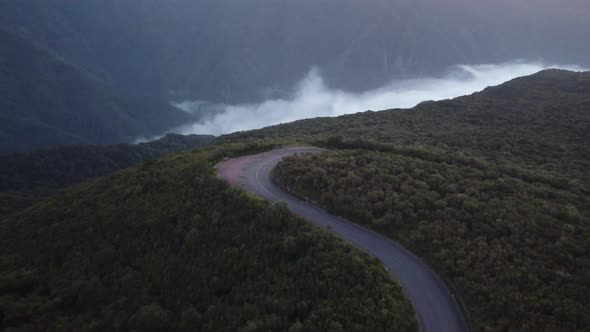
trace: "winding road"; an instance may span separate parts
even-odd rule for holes
[[[395,242],[359,225],[330,214],[287,193],[271,182],[270,173],[282,158],[294,154],[317,153],[323,151],[316,148],[285,148],[254,155],[225,160],[217,166],[218,174],[232,185],[240,187],[269,201],[282,201],[286,203],[291,211],[316,225],[327,229],[373,256],[379,259],[390,273],[399,283],[414,306],[421,332],[459,332],[468,331],[465,321],[454,297],[443,283],[430,268],[414,255]]]

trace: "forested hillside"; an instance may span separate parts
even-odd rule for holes
[[[0,119],[0,154],[27,151],[59,145],[72,144],[108,144],[130,142],[141,136],[153,136],[190,121],[191,116],[161,101],[145,97],[140,99],[127,96],[87,70],[69,62],[58,54],[39,45],[34,41],[4,29],[0,26]]]
[[[211,136],[191,135],[187,136],[177,135],[168,135],[164,138],[151,142],[134,145],[122,144],[107,146],[90,145],[68,146],[55,148],[24,154],[16,154],[0,156],[0,219],[10,213],[24,208],[39,200],[55,194],[64,188],[89,179],[107,175],[119,170],[127,168],[145,161],[158,158],[170,153],[201,147],[212,142],[215,137]]]
[[[590,259],[590,196],[586,187],[563,178],[538,178],[526,173],[520,174],[486,163],[451,157],[445,153],[438,155],[439,159],[403,153],[374,151],[362,146],[351,146],[352,150],[333,151],[320,155],[290,158],[281,163],[276,170],[277,181],[286,188],[310,199],[337,215],[342,215],[398,240],[423,257],[448,280],[466,304],[475,328],[509,330],[578,330],[588,326],[590,300]]]
[[[582,330],[589,326],[590,309],[590,176],[590,73],[576,73],[552,70],[515,80],[473,95],[446,101],[424,103],[413,109],[363,113],[335,118],[312,119],[223,137],[221,141],[268,140],[279,142],[311,142],[331,150],[323,154],[291,158],[280,163],[274,173],[275,181],[287,189],[355,222],[368,226],[402,243],[425,259],[459,293],[469,312],[471,323],[476,330]]]
[[[270,205],[231,188],[223,181],[215,178],[211,164],[222,156],[213,148],[206,152],[200,151],[175,155],[158,161],[153,161],[106,178],[79,186],[0,222],[0,329],[23,331],[130,331],[321,331],[416,331],[413,309],[382,266],[372,258],[295,217],[281,205]],[[233,154],[249,151],[232,148]]]

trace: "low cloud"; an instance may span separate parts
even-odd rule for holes
[[[183,110],[201,116],[198,122],[180,128],[175,131],[185,134],[210,134],[217,135],[259,128],[306,118],[337,116],[370,110],[374,111],[395,108],[409,108],[427,100],[441,100],[469,94],[479,91],[489,86],[497,85],[517,77],[529,75],[548,68],[559,68],[579,71],[583,69],[576,66],[550,66],[539,63],[506,63],[494,65],[463,65],[450,68],[443,77],[393,81],[382,88],[361,93],[353,93],[328,88],[318,71],[313,69],[298,85],[292,97],[287,99],[274,99],[255,104],[242,104],[234,105],[212,104],[199,101],[186,101],[175,105]]]

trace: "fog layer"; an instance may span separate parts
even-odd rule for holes
[[[212,104],[201,101],[184,101],[175,105],[183,110],[200,116],[200,121],[176,130],[184,134],[210,134],[217,135],[259,128],[306,118],[337,116],[370,110],[374,111],[395,108],[410,108],[424,101],[448,99],[477,92],[489,86],[497,85],[517,77],[529,75],[548,68],[558,68],[579,71],[583,69],[576,66],[551,66],[540,63],[506,63],[494,65],[461,65],[450,68],[444,77],[403,80],[396,80],[379,89],[358,93],[352,93],[328,88],[317,69],[311,70],[295,89],[291,98],[267,100],[256,104],[246,104],[228,105]]]

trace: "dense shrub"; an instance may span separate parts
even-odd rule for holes
[[[316,155],[290,157],[281,162],[273,173],[277,181],[289,190],[309,197],[336,214],[348,216],[352,220],[366,225],[402,242],[424,257],[452,283],[469,307],[475,327],[520,330],[575,330],[590,326],[590,259],[590,215],[586,209],[590,204],[590,197],[574,185],[566,189],[552,186],[550,180],[545,183],[518,177],[518,173],[508,173],[498,167],[481,162],[470,164],[448,155],[437,158],[444,161],[432,161],[402,154],[355,150],[344,150]]]
[[[215,153],[196,152],[176,155],[160,161],[150,161],[138,167],[74,188],[0,222],[0,329],[67,331],[196,331],[320,331],[347,331],[415,331],[417,327],[411,305],[385,270],[376,260],[295,217],[282,205],[271,205],[231,188],[223,181],[214,177],[210,163]]]

